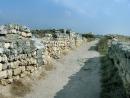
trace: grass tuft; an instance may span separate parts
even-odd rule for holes
[[[24,96],[30,92],[31,92],[31,85],[27,83],[25,84],[21,81],[19,80],[15,80],[17,81],[14,81],[11,85],[10,91],[13,96],[23,97]]]
[[[52,63],[49,63],[44,66],[46,71],[50,71],[54,69],[54,67]]]

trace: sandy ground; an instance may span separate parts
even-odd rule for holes
[[[101,91],[100,84],[100,75],[99,71],[100,67],[99,57],[100,57],[99,53],[93,50],[90,50],[90,47],[95,45],[97,42],[98,41],[94,41],[87,44],[86,44],[79,48],[75,50],[70,52],[69,54],[58,60],[54,60],[53,62],[56,69],[53,70],[47,73],[47,75],[45,78],[45,79],[38,80],[33,87],[33,91],[24,97],[25,98],[100,98],[100,89]]]

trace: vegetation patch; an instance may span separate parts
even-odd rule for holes
[[[50,71],[54,69],[54,67],[52,63],[47,63],[44,67],[46,71]]]
[[[127,98],[126,95],[125,90],[123,86],[123,83],[119,75],[118,70],[113,63],[113,62],[107,55],[101,58],[101,73],[102,77],[101,79],[102,87],[101,98]]]
[[[8,97],[7,97],[2,94],[0,94],[0,98],[10,98]]]
[[[31,84],[27,83],[25,85],[22,81],[18,80],[15,80],[17,81],[14,81],[11,85],[10,91],[13,96],[23,97],[24,96],[30,92],[32,91],[31,88]]]
[[[119,75],[118,70],[114,64],[114,61],[113,60],[109,58],[108,53],[108,49],[109,49],[108,45],[108,41],[112,39],[110,36],[106,36],[102,37],[97,45],[97,50],[104,56],[100,58],[101,62],[101,86],[102,90],[101,93],[101,97],[99,98],[127,98],[126,96],[126,92],[123,86],[123,83]]]
[[[108,41],[112,39],[112,38],[108,36],[103,36],[105,37],[102,37],[97,45],[97,49],[100,53],[104,55],[108,54],[108,49],[109,49],[108,45]]]
[[[42,71],[38,77],[39,80],[44,79],[45,79],[45,78],[47,74],[43,71]]]
[[[88,42],[95,40],[95,36],[91,31],[90,33],[82,34],[82,37],[86,38]]]

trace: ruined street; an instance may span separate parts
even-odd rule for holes
[[[79,48],[70,52],[62,58],[58,60],[54,60],[53,63],[55,67],[56,68],[49,72],[48,72],[47,76],[43,79],[39,80],[34,86],[33,84],[33,91],[25,96],[25,98],[100,98],[101,85],[100,82],[100,55],[97,51],[93,50],[93,48],[97,42],[98,41],[93,41],[83,45]]]

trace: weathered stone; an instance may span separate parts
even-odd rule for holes
[[[8,61],[7,56],[5,54],[2,56],[2,60],[1,61],[5,63],[6,62]]]
[[[30,37],[33,35],[31,33],[26,33],[28,34],[25,36]]]
[[[14,68],[18,68],[19,64],[19,61],[15,61],[17,62],[12,62],[10,63],[10,67],[14,69]]]
[[[27,37],[27,33],[23,32],[20,34],[24,37]]]
[[[19,67],[21,70],[21,72],[24,72],[26,70],[25,67],[26,66],[21,66]]]
[[[0,71],[2,71],[2,66],[4,65],[0,63]]]
[[[15,68],[17,69],[13,69],[13,75],[15,75],[15,76],[20,74],[22,72],[21,69],[22,68]]]
[[[15,81],[15,79],[19,79],[19,75],[21,77],[23,77],[36,71],[37,70],[41,69],[42,65],[48,63],[49,60],[50,62],[51,57],[55,58],[59,58],[60,56],[63,52],[69,50],[73,43],[74,47],[75,45],[79,45],[81,38],[77,35],[79,34],[72,33],[66,34],[66,31],[55,30],[52,32],[55,32],[55,37],[51,34],[45,34],[46,37],[40,38],[32,37],[32,33],[30,31],[27,27],[15,24],[8,24],[10,25],[1,26],[3,27],[0,26],[0,68],[0,79],[3,79],[2,83],[4,84],[12,82],[12,77]],[[7,81],[3,80],[6,79]]]
[[[7,70],[7,77],[10,78],[11,78],[13,74],[13,70],[12,69],[8,69],[10,70]]]
[[[35,68],[32,66],[27,66],[26,69],[28,71],[33,70]]]
[[[11,47],[10,46],[10,43],[5,43],[4,47],[7,48]]]
[[[126,90],[126,92],[129,92],[128,88],[129,90],[130,88],[127,86],[130,85],[130,61],[129,63],[130,57],[129,58],[130,51],[128,51],[130,47],[130,44],[119,42],[115,42],[114,40],[111,44],[108,53],[109,51],[108,55],[109,53],[109,58],[113,60],[114,64],[114,66],[116,66],[118,70],[119,75],[121,78],[123,82],[124,87]]]
[[[9,83],[7,83],[7,79],[2,79],[1,78],[0,83],[5,86]]]
[[[20,76],[22,78],[26,76],[28,74],[24,72],[25,73],[21,73]]]
[[[0,55],[0,63],[2,61],[2,57]]]
[[[9,78],[11,79],[7,79],[7,83],[10,84],[13,82],[13,78]]]
[[[8,78],[7,77],[7,71],[6,70],[4,71],[0,71],[0,79]]]
[[[19,80],[20,76],[19,78],[19,74],[18,76],[14,76],[13,79],[14,81]]]

